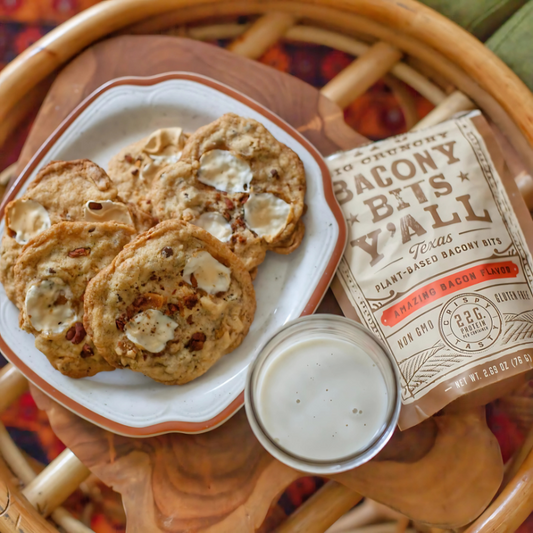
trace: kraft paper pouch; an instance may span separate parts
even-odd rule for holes
[[[473,113],[428,129],[395,137],[330,157],[328,162],[336,196],[343,210],[349,230],[347,247],[332,288],[346,316],[360,320],[388,346],[397,363],[402,387],[402,408],[399,425],[402,430],[416,425],[459,397],[501,382],[533,368],[533,264],[530,251],[533,247],[533,222],[506,164],[492,131],[479,112]]]

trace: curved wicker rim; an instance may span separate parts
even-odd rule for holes
[[[339,229],[339,234],[331,257],[315,289],[300,316],[311,315],[320,303],[328,288],[343,254],[347,237],[346,223],[340,207],[334,195],[331,177],[324,161],[316,148],[291,126],[265,107],[237,90],[205,76],[193,73],[181,72],[174,72],[148,77],[124,77],[108,82],[95,91],[78,106],[72,112],[51,135],[21,173],[0,206],[0,217],[3,217],[5,207],[15,196],[46,154],[75,119],[92,103],[105,92],[112,88],[122,85],[132,85],[149,86],[173,79],[184,79],[198,82],[220,91],[250,107],[270,120],[297,140],[313,157],[321,170],[325,199],[337,222]],[[84,418],[116,433],[134,437],[151,436],[168,432],[198,433],[214,429],[232,416],[244,403],[244,396],[243,392],[215,417],[204,422],[169,421],[137,428],[118,423],[95,413],[58,391],[24,363],[9,347],[0,334],[0,348],[9,360],[33,383],[64,406]]]
[[[520,129],[530,144],[533,145],[533,96],[517,76],[496,56],[470,34],[434,11],[412,0],[301,0],[297,2],[273,0],[248,0],[244,1],[208,0],[112,0],[92,7],[46,35],[6,67],[0,74],[0,119],[4,118],[22,97],[39,81],[82,49],[101,37],[142,20],[177,10],[203,9],[204,14],[218,15],[238,11],[260,13],[276,10],[295,14],[302,13],[308,18],[346,27],[357,26],[367,29],[368,33],[379,37],[389,28],[388,35],[395,45],[416,57],[424,51],[418,40],[424,43],[469,74],[476,84],[493,97],[509,115]],[[454,46],[460,39],[461,48]],[[335,16],[327,11],[332,8]]]

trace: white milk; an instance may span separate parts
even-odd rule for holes
[[[301,340],[289,346],[283,346],[269,356],[258,377],[256,393],[257,415],[265,430],[276,443],[291,454],[312,461],[332,461],[348,457],[362,451],[382,432],[387,420],[388,395],[385,380],[375,361],[360,348],[346,341],[332,337]]]

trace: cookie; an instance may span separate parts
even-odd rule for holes
[[[118,190],[121,197],[127,201],[132,202],[147,212],[152,212],[151,198],[149,194],[154,177],[167,165],[178,161],[188,135],[180,128],[164,128],[156,131],[150,135],[124,148],[109,162],[108,171],[111,178]]]
[[[256,305],[253,285],[249,274],[240,260],[224,245],[201,228],[176,220],[170,220],[161,223],[135,239],[118,255],[110,266],[102,271],[89,283],[85,296],[85,310],[84,325],[99,351],[111,365],[141,372],[155,380],[169,385],[186,383],[202,375],[219,359],[239,346],[248,331],[253,319]]]
[[[163,169],[153,182],[152,195],[155,216],[162,220],[177,218],[202,227],[227,245],[243,262],[250,272],[265,259],[266,250],[282,253],[290,253],[300,245],[304,235],[304,225],[301,218],[305,210],[304,200],[306,189],[305,170],[297,154],[274,138],[263,125],[253,119],[243,118],[233,114],[226,114],[214,122],[201,128],[190,136],[183,149],[180,161]]]
[[[102,269],[108,266],[125,245],[135,236],[136,232],[132,226],[114,222],[96,223],[74,222],[60,222],[45,230],[23,247],[14,270],[16,300],[20,311],[19,322],[22,329],[35,335],[35,346],[46,355],[52,366],[63,374],[73,378],[82,378],[113,369],[99,353],[83,327],[83,300],[88,282]]]
[[[0,252],[0,280],[3,284],[9,298],[15,302],[15,293],[13,283],[13,267],[22,247],[41,232],[62,221],[75,221],[104,222],[112,220],[134,226],[139,231],[143,231],[154,225],[154,220],[150,215],[141,211],[136,206],[125,204],[119,196],[116,188],[103,169],[89,160],[77,160],[73,161],[56,161],[45,166],[31,183],[24,195],[7,204],[5,212],[6,229],[3,236]]]
[[[8,237],[10,236],[5,231],[0,246],[0,282],[3,284],[7,297],[15,304],[15,293],[13,268],[20,253],[22,246],[16,242],[14,238]]]

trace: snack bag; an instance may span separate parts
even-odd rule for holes
[[[334,293],[346,316],[359,320],[386,344],[396,360],[402,387],[402,409],[399,425],[402,430],[416,425],[459,397],[490,386],[533,368],[533,264],[530,251],[533,245],[533,222],[515,183],[508,170],[497,142],[486,120],[477,111],[431,128],[395,137],[330,157],[328,162],[337,198],[343,210],[349,229],[348,243],[333,286]]]

